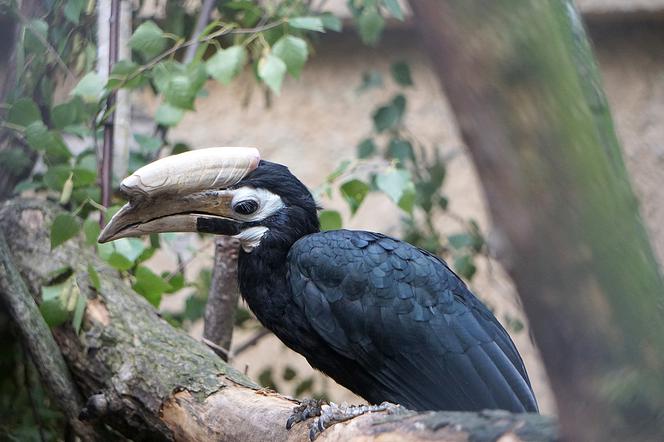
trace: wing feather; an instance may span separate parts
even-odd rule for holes
[[[485,408],[501,408],[516,412],[536,411],[537,407],[523,363],[510,337],[490,312],[440,259],[406,243],[375,233],[340,230],[309,235],[298,241],[289,252],[289,278],[294,300],[318,335],[337,353],[358,363],[371,383],[358,393],[369,399],[394,401],[413,409],[479,410]]]

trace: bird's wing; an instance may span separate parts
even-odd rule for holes
[[[336,352],[359,363],[375,381],[381,392],[410,408],[425,409],[475,410],[486,408],[500,408],[512,411],[536,411],[537,407],[523,363],[511,339],[489,310],[470,292],[462,281],[438,258],[406,243],[375,233],[340,230],[309,235],[299,240],[292,248],[288,258],[289,278],[294,299],[314,329]]]

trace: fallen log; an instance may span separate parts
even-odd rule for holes
[[[8,283],[13,275],[21,278],[25,289],[35,301],[26,311],[36,312],[42,286],[64,267],[71,267],[78,289],[88,298],[82,327],[78,335],[69,323],[51,330],[79,394],[88,402],[80,412],[79,419],[95,423],[133,440],[232,441],[308,441],[308,424],[300,423],[287,432],[285,423],[297,401],[260,387],[221,359],[208,348],[166,322],[146,300],[134,292],[118,273],[98,258],[93,249],[78,239],[71,240],[53,250],[50,249],[49,231],[52,219],[59,209],[52,204],[39,200],[16,199],[5,203],[0,210],[0,231],[6,242],[0,240],[0,298],[9,304],[18,289]],[[499,411],[488,411],[477,413],[442,412],[417,413],[407,411],[397,414],[372,413],[335,425],[319,436],[318,441],[354,441],[384,438],[394,441],[468,441],[557,441],[557,429],[553,419],[533,414],[515,415]],[[97,272],[101,283],[97,291],[89,273],[91,267]],[[26,340],[33,336],[18,323]],[[42,374],[42,382],[49,384],[48,374]],[[32,321],[44,319],[33,315]]]

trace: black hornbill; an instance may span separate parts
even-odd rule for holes
[[[409,244],[377,233],[344,230],[320,232],[316,204],[310,192],[285,166],[261,160],[256,148],[208,148],[164,158],[141,168],[121,183],[121,190],[130,201],[112,218],[99,237],[100,242],[149,233],[194,231],[236,236],[243,246],[239,257],[239,283],[241,294],[258,319],[290,348],[306,357],[310,364],[371,403],[393,402],[414,410],[464,410],[503,409],[515,412],[534,412],[538,409],[523,362],[507,332],[442,259]]]

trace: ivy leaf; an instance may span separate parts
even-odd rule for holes
[[[321,230],[325,231],[328,230],[337,230],[342,228],[342,220],[341,216],[338,211],[330,210],[324,210],[319,213],[319,219],[321,227]]]
[[[395,96],[391,103],[376,110],[373,115],[374,127],[377,132],[383,132],[387,130],[396,128],[401,121],[405,111],[406,101],[405,97],[402,94]]]
[[[163,31],[152,21],[146,21],[139,26],[131,37],[128,43],[131,48],[145,56],[147,58],[153,58],[165,49],[166,45],[166,40]]]
[[[343,28],[342,21],[335,15],[329,12],[321,14],[320,18],[323,24],[323,28],[337,32],[341,32]]]
[[[157,110],[155,116],[155,121],[159,124],[166,126],[175,126],[180,122],[184,115],[184,110],[178,108],[167,103],[162,103]]]
[[[79,22],[80,15],[83,10],[85,6],[85,0],[67,0],[67,3],[64,8],[64,14],[67,19],[74,24],[78,24]]]
[[[79,232],[81,227],[76,217],[68,213],[61,213],[53,221],[50,232],[51,250],[52,250],[73,237]]]
[[[401,21],[405,20],[404,19],[404,15],[398,0],[383,0],[384,5],[391,15]]]
[[[385,26],[385,21],[376,7],[366,7],[360,16],[358,22],[359,31],[361,39],[366,45],[376,45],[380,39]]]
[[[405,87],[410,86],[414,84],[412,79],[411,72],[409,65],[405,62],[396,62],[391,65],[391,70],[392,76],[395,82],[401,86]]]
[[[362,141],[357,147],[357,154],[358,158],[363,159],[369,158],[374,154],[376,150],[376,146],[372,138],[367,138]]]
[[[272,54],[268,54],[260,59],[258,65],[258,75],[273,92],[278,95],[280,91],[283,79],[287,69],[286,64],[278,57]]]
[[[158,307],[161,300],[161,295],[166,291],[171,289],[171,286],[161,277],[153,272],[148,268],[144,266],[138,266],[135,274],[136,280],[132,287],[136,292],[140,294],[156,307]]]
[[[354,215],[362,203],[369,192],[371,188],[366,183],[357,179],[354,179],[343,184],[340,189],[342,195],[349,205],[352,213]]]
[[[412,215],[417,197],[416,191],[413,183],[412,182],[407,185],[402,194],[402,195],[397,204],[399,208],[401,208],[405,212]]]
[[[295,28],[312,31],[319,32],[325,32],[323,21],[320,17],[306,16],[300,17],[293,17],[288,20],[289,25]]]
[[[246,62],[247,58],[246,51],[242,45],[236,45],[219,51],[206,62],[206,73],[216,80],[225,85],[229,84],[242,70]]]
[[[76,96],[80,96],[85,102],[92,103],[96,103],[100,98],[104,89],[105,83],[103,79],[94,71],[89,72],[83,77],[72,91],[71,94]]]
[[[308,50],[307,43],[302,38],[286,35],[278,40],[273,47],[273,54],[283,60],[286,65],[289,74],[295,78],[299,78],[302,69],[308,57]]]
[[[7,117],[7,122],[20,126],[25,127],[29,126],[32,122],[41,122],[41,114],[38,107],[34,101],[28,98],[21,98],[13,103],[8,112]]]

